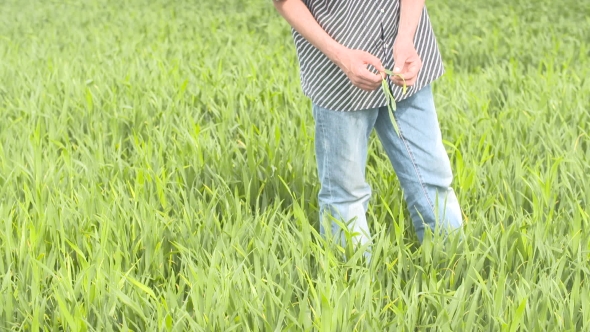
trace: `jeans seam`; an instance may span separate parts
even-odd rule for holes
[[[397,118],[394,113],[394,117],[398,125],[400,139],[401,139],[408,153],[413,167],[418,177],[419,182],[427,202],[430,206],[434,215],[436,216],[435,206],[429,197],[426,189],[424,183],[422,176],[416,164],[415,159],[407,141],[405,138],[399,121],[397,121]]]
[[[332,191],[332,187],[330,175],[330,168],[328,164],[327,166],[329,160],[328,156],[326,140],[327,134],[326,136],[325,123],[324,118],[322,110],[318,107],[318,114],[321,118],[320,123],[322,134],[322,144],[324,152],[323,157],[322,155],[323,161],[323,172],[327,178],[328,184],[328,190],[329,200],[332,201],[333,199]],[[328,208],[331,212],[331,208],[329,205]],[[322,211],[322,214],[326,212]]]

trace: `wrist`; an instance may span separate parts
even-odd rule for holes
[[[395,40],[394,44],[405,45],[412,45],[413,47],[413,37],[408,34],[398,34],[398,35]]]
[[[342,56],[345,52],[346,51],[346,47],[334,41],[335,42],[331,43],[326,47],[325,54],[332,62],[339,66],[341,66],[342,62]]]

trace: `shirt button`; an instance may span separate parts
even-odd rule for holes
[[[384,8],[380,9],[381,14],[382,13],[386,12],[385,11]]]

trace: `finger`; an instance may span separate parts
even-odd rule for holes
[[[358,80],[372,85],[375,84],[380,84],[382,80],[382,78],[381,74],[373,74],[372,72],[368,71],[364,71],[358,74]]]
[[[415,84],[417,80],[415,77],[414,79],[408,80],[402,81],[404,80],[399,80],[393,81],[394,84],[400,86],[411,86]]]
[[[369,85],[364,84],[355,85],[355,86],[365,91],[373,91],[377,89],[377,87]]]
[[[415,56],[408,59],[405,68],[405,74],[407,79],[411,79],[417,76],[422,66],[422,62],[418,55]]]
[[[417,78],[412,78],[414,79],[404,80],[406,81],[400,80],[399,80],[395,82],[394,83],[399,86],[402,86],[406,85],[407,86],[411,86],[415,84],[417,80]]]
[[[411,80],[416,78],[418,73],[420,69],[420,66],[417,64],[411,64],[408,68],[406,72],[404,78],[405,76],[406,80]]]
[[[355,85],[357,87],[367,91],[371,91],[375,90],[382,85],[380,84],[382,83],[374,83],[361,80],[357,81],[352,84]]]
[[[393,72],[394,74],[398,74],[402,73],[402,71],[407,60],[403,57],[397,57],[399,58],[394,58],[394,67]]]
[[[359,81],[361,82],[357,82],[356,86],[363,89],[364,90],[372,91],[376,89],[381,86],[381,83],[374,83],[363,81]]]
[[[365,91],[371,92],[376,90],[377,88],[378,87],[370,86],[364,86],[363,89]]]
[[[370,84],[363,82],[355,82],[357,83],[353,83],[353,85],[363,90],[371,91],[377,88],[375,84]]]
[[[402,85],[404,84],[409,85],[416,81],[419,66],[414,65],[412,66],[405,66],[402,71],[402,72],[397,75],[392,75],[391,77],[392,81],[398,85]]]
[[[398,86],[402,86],[407,85],[405,86],[409,85],[406,80],[406,82],[405,82],[401,80],[392,80],[393,83]]]
[[[394,84],[398,85],[402,85],[406,83],[407,81],[406,77],[405,77],[404,73],[400,73],[400,74],[390,76],[391,79]]]
[[[366,64],[370,64],[371,65],[380,72],[383,72],[385,69],[382,64],[381,60],[375,56],[367,52],[363,52],[363,60]]]
[[[395,84],[399,86],[405,86],[403,85],[410,86],[411,86],[416,83],[417,79],[417,77],[416,77],[409,79],[402,79],[398,76],[394,76],[396,77],[392,77],[392,82]]]
[[[416,78],[412,78],[414,79],[408,80],[406,82],[406,86],[412,86],[416,83],[417,79]]]

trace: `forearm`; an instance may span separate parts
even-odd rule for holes
[[[301,0],[284,0],[282,1],[274,1],[275,7],[280,14],[288,23],[308,41],[327,56],[331,60],[338,65],[339,62],[339,56],[344,46],[338,43],[325,32],[312,15],[309,10]]]
[[[400,21],[397,39],[402,40],[408,42],[413,42],[414,36],[425,4],[425,0],[400,0]]]

